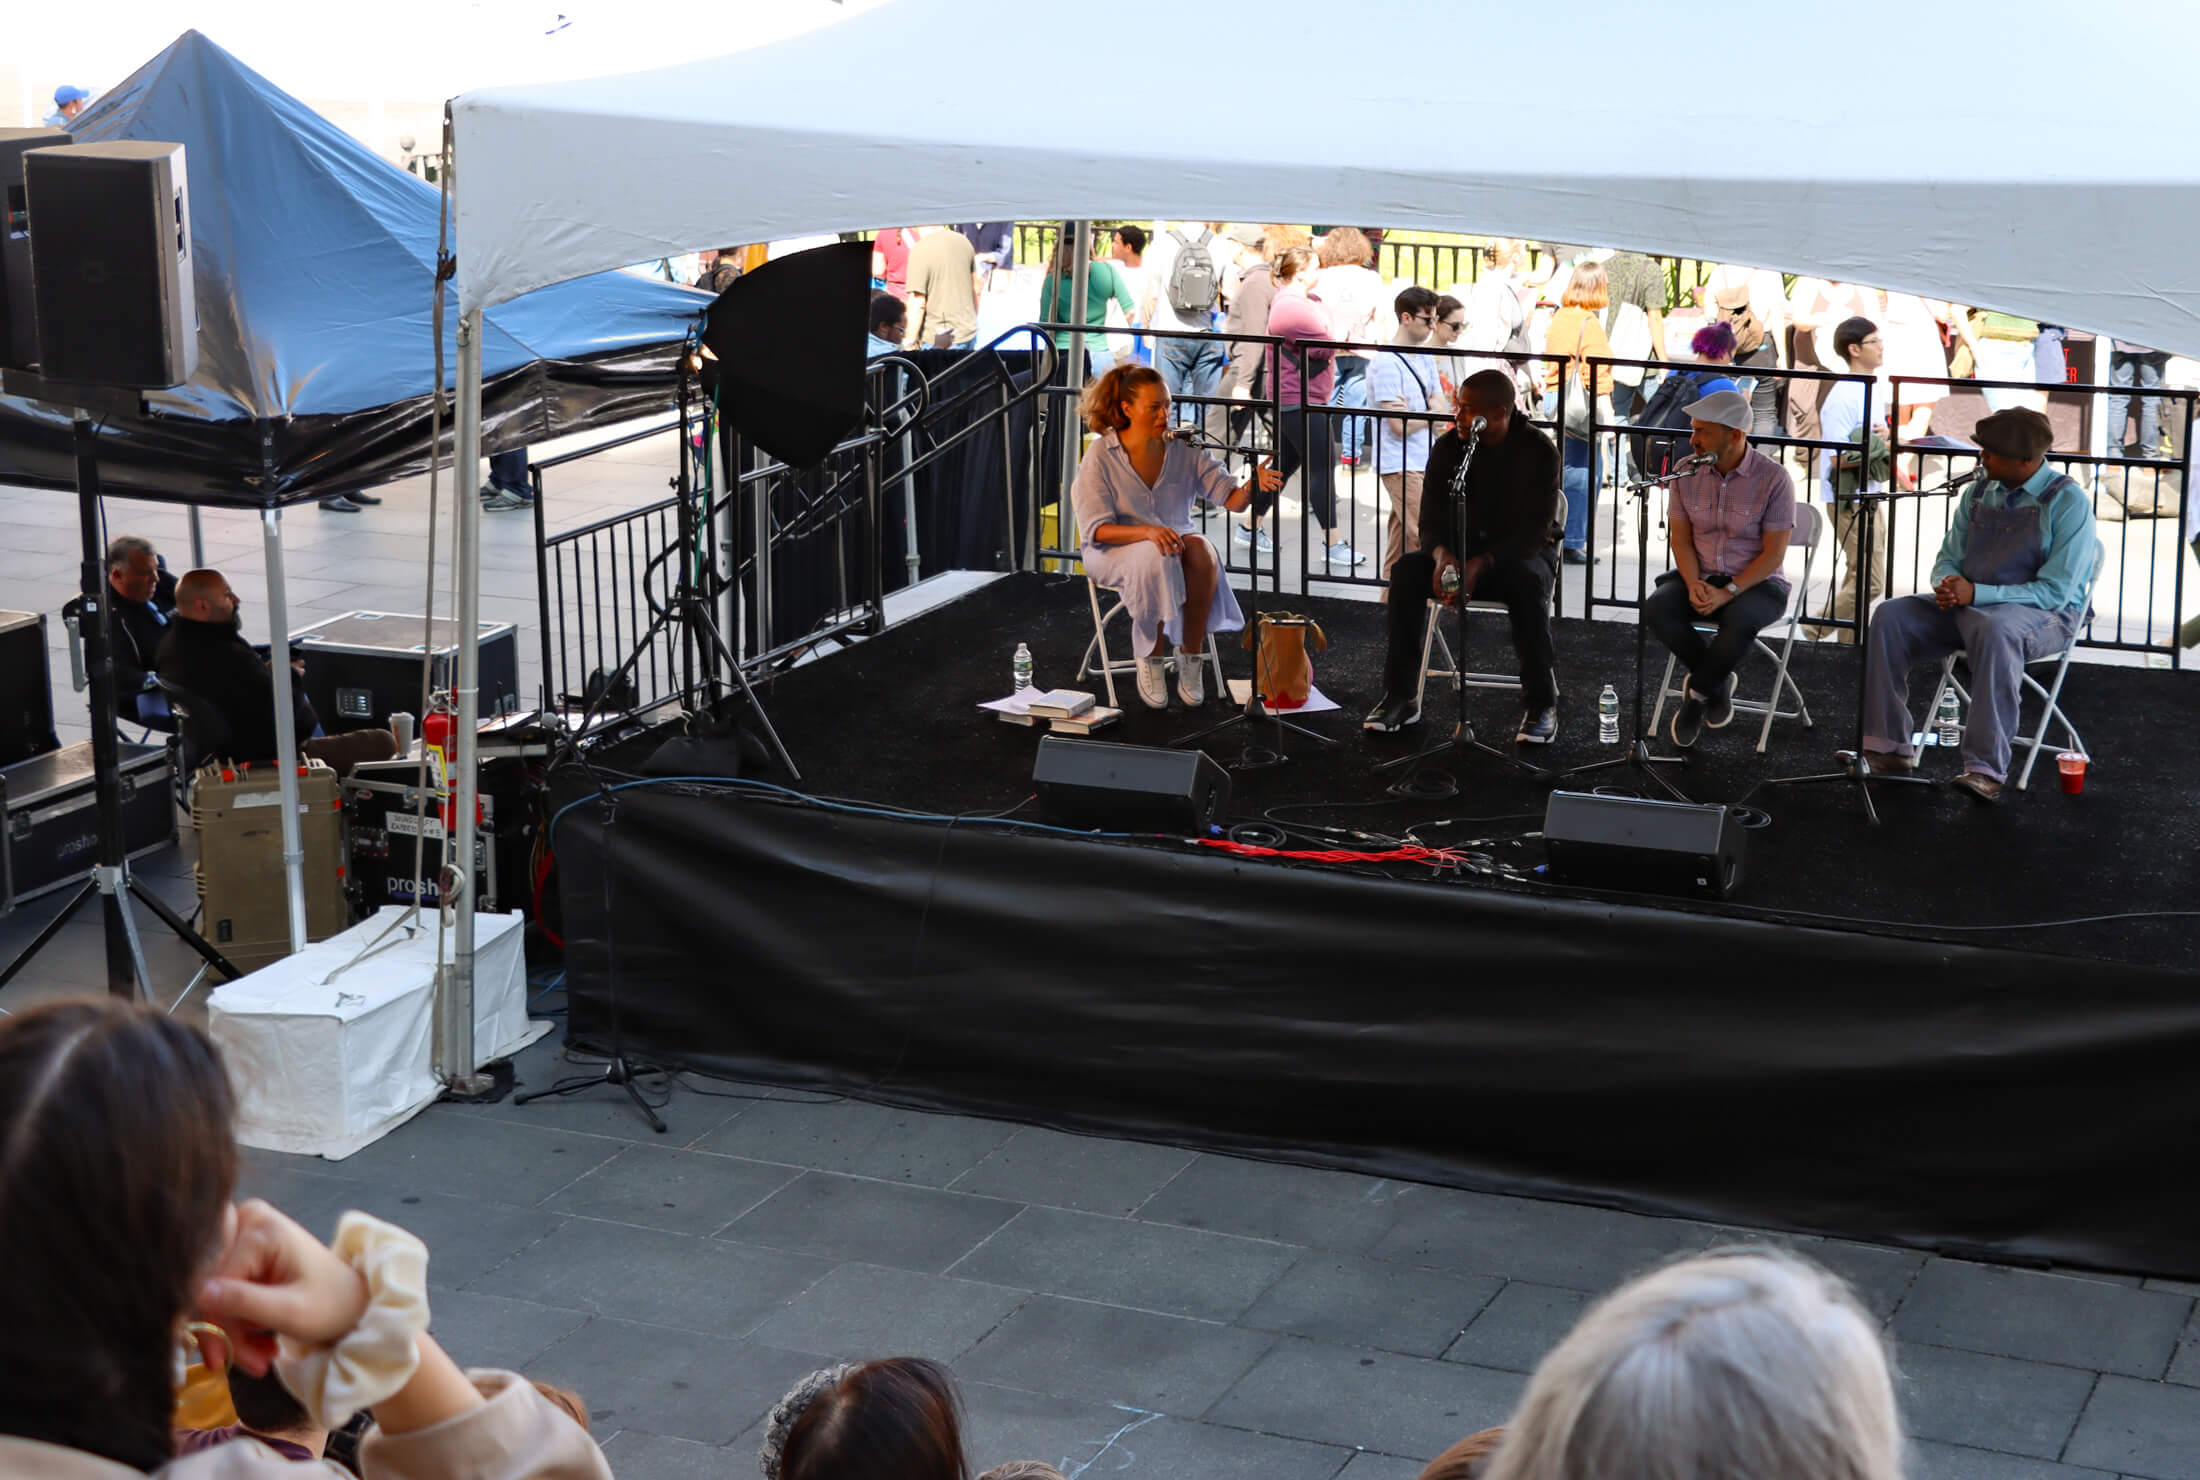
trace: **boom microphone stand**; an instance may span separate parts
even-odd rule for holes
[[[1633,740],[1622,757],[1575,766],[1554,776],[1560,782],[1580,774],[1621,765],[1630,765],[1678,801],[1686,803],[1693,801],[1656,767],[1666,765],[1687,766],[1687,756],[1663,756],[1652,754],[1643,719],[1644,679],[1646,668],[1646,628],[1641,609],[1648,597],[1647,538],[1650,490],[1670,484],[1715,460],[1699,453],[1683,460],[1665,475],[1633,481],[1622,490],[1638,497],[1638,595],[1633,710]]]
[[[1336,739],[1282,718],[1268,702],[1261,688],[1260,650],[1262,635],[1257,599],[1259,591],[1259,552],[1256,544],[1250,555],[1251,586],[1248,595],[1254,606],[1249,616],[1253,670],[1245,705],[1235,714],[1171,743],[1173,748],[1196,745],[1210,736],[1240,723],[1253,724],[1266,721],[1274,727],[1275,744],[1273,750],[1249,744],[1231,768],[1243,770],[1260,769],[1281,764],[1288,759],[1284,746],[1284,732],[1288,730],[1324,745],[1335,745]],[[1227,453],[1231,449],[1194,426],[1172,428],[1168,438]],[[1253,476],[1254,500],[1260,497],[1257,463]],[[1280,544],[1277,553],[1277,590],[1281,593]],[[1227,580],[1227,571],[1218,568],[1218,580]],[[1194,661],[1205,662],[1203,653],[1194,655]]]
[[[1835,771],[1774,778],[1758,783],[1759,787],[1845,782],[1854,784],[1868,822],[1876,827],[1881,821],[1870,790],[1873,783],[1932,785],[1931,779],[1913,772],[1877,772],[1870,768],[1863,745],[1864,708],[1869,694],[1870,660],[1867,642],[1868,575],[1875,557],[1873,521],[1880,506],[1895,497],[1892,488],[1875,491],[1860,487],[1853,497],[1858,509],[1858,548],[1865,556],[1851,573],[1856,583],[1859,665],[1857,692],[1856,738],[1854,748],[1837,751]],[[1984,475],[1982,467],[1908,496],[1917,497],[1959,491]],[[1891,536],[1883,564],[1892,573]]]
[[[1451,588],[1462,614],[1460,653],[1453,658],[1457,712],[1453,731],[1439,739],[1433,732],[1417,751],[1376,765],[1373,770],[1378,774],[1405,767],[1406,776],[1393,790],[1406,795],[1426,762],[1435,756],[1451,750],[1477,750],[1540,780],[1550,775],[1544,769],[1480,740],[1467,717],[1464,670],[1465,631],[1464,622],[1465,601],[1472,597]],[[1463,506],[1467,474],[1477,453],[1485,421],[1479,416],[1473,420],[1462,456],[1448,489],[1454,540],[1464,528]]]

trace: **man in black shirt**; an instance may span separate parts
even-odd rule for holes
[[[1558,569],[1560,454],[1550,438],[1516,412],[1514,383],[1504,371],[1483,370],[1461,385],[1455,425],[1431,446],[1425,479],[1419,551],[1401,556],[1392,569],[1388,608],[1384,698],[1363,722],[1367,730],[1396,731],[1419,721],[1419,671],[1427,600],[1501,602],[1507,607],[1519,660],[1524,713],[1516,738],[1519,743],[1546,744],[1555,739],[1557,694],[1549,615]],[[1457,498],[1452,490],[1475,421],[1483,422],[1478,444]],[[1457,589],[1447,589],[1446,573],[1456,571]]]
[[[278,756],[274,685],[268,664],[242,636],[238,597],[218,570],[189,571],[176,585],[176,611],[158,651],[159,676],[212,704],[228,726],[227,758],[246,763],[273,761]],[[318,735],[319,721],[300,684],[293,686],[294,718],[301,754],[328,762],[342,777],[358,762],[392,758],[396,752],[395,737],[387,730],[367,729],[329,736]],[[303,663],[292,663],[303,677]]]
[[[158,648],[172,619],[176,578],[163,569],[149,539],[124,533],[109,542],[106,560],[116,705],[120,719],[164,730],[174,728],[167,706],[152,679]],[[78,616],[82,601],[74,598],[62,608],[65,616]]]

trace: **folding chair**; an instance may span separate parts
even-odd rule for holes
[[[1454,680],[1460,687],[1518,691],[1522,687],[1517,676],[1486,672],[1463,672],[1440,628],[1441,604],[1431,600],[1428,604],[1416,701],[1417,706],[1424,700],[1427,680],[1431,677]],[[1460,628],[1461,652],[1466,648],[1465,621],[1468,612],[1494,613],[1509,618],[1508,608],[1502,603],[1470,600],[1458,604]],[[1563,528],[1570,508],[1565,497],[1560,493],[1555,518]],[[1444,667],[1431,667],[1432,651],[1442,649]]]
[[[1135,678],[1137,661],[1135,655],[1122,660],[1112,660],[1106,646],[1106,630],[1109,623],[1126,610],[1120,595],[1112,592],[1113,605],[1103,614],[1098,597],[1099,586],[1088,573],[1086,577],[1089,603],[1094,621],[1094,634],[1085,651],[1079,670],[1080,680],[1096,675],[1103,677],[1109,707],[1119,707],[1114,681],[1118,675]],[[1201,660],[1212,668],[1212,693],[1227,699],[1229,693],[1214,636],[1210,630]]]
[[[1795,538],[1801,541],[1804,553],[1802,579],[1790,591],[1790,604],[1784,616],[1760,631],[1753,646],[1776,664],[1774,685],[1767,701],[1734,700],[1734,710],[1764,716],[1756,751],[1766,752],[1771,727],[1776,718],[1800,718],[1805,728],[1815,728],[1805,700],[1790,674],[1790,658],[1799,630],[1805,621],[1804,610],[1824,515],[1816,503],[1798,498],[1796,502]],[[1666,701],[1684,698],[1685,681],[1676,685],[1677,658],[1669,654],[1650,725],[1650,734],[1658,734]],[[1776,653],[1765,639],[1765,634],[1783,626],[1786,633]],[[1794,707],[1781,708],[1782,689],[1794,695]],[[1714,624],[1696,623],[1698,631],[1716,631]]]
[[[2022,689],[2040,697],[2044,705],[2036,730],[2030,735],[2013,736],[2011,745],[2026,747],[2029,753],[2015,785],[2024,791],[2047,738],[2050,724],[2061,724],[2069,744],[2056,748],[2073,750],[2091,759],[2081,738],[2058,703],[2078,636],[2092,619],[2089,578],[2083,619],[2073,626],[2070,639],[2060,652],[2027,661],[2026,670],[2042,664],[2054,664],[2052,684],[2043,687],[2027,670],[2022,676]],[[1931,725],[1945,691],[1952,686],[1967,709],[1972,699],[1967,688],[1953,676],[1955,663],[1965,655],[1959,650],[1944,657],[1934,692],[1924,712],[1926,725]]]

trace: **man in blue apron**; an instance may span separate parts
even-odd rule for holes
[[[2092,511],[2080,484],[2044,465],[2052,434],[2046,416],[2029,408],[2010,408],[1981,419],[1974,431],[1985,474],[1957,502],[1933,570],[1934,592],[1891,599],[1880,606],[1870,622],[1863,744],[1869,765],[1877,772],[1914,770],[1917,762],[1907,695],[1911,667],[1961,649],[1970,666],[1972,702],[1961,751],[1965,772],[1954,781],[1984,802],[2000,801],[2018,717],[2025,662],[2058,654],[2087,616],[2087,599],[2101,552]]]

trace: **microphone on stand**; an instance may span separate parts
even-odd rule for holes
[[[1717,459],[1715,455],[1698,453],[1683,459],[1664,474],[1635,481],[1626,486],[1632,490],[1646,489],[1675,481],[1700,467],[1716,465]]]
[[[1917,497],[1939,493],[1959,493],[1975,483],[1983,480],[1988,476],[1982,464],[1961,475],[1950,479],[1936,487],[1917,491]]]

